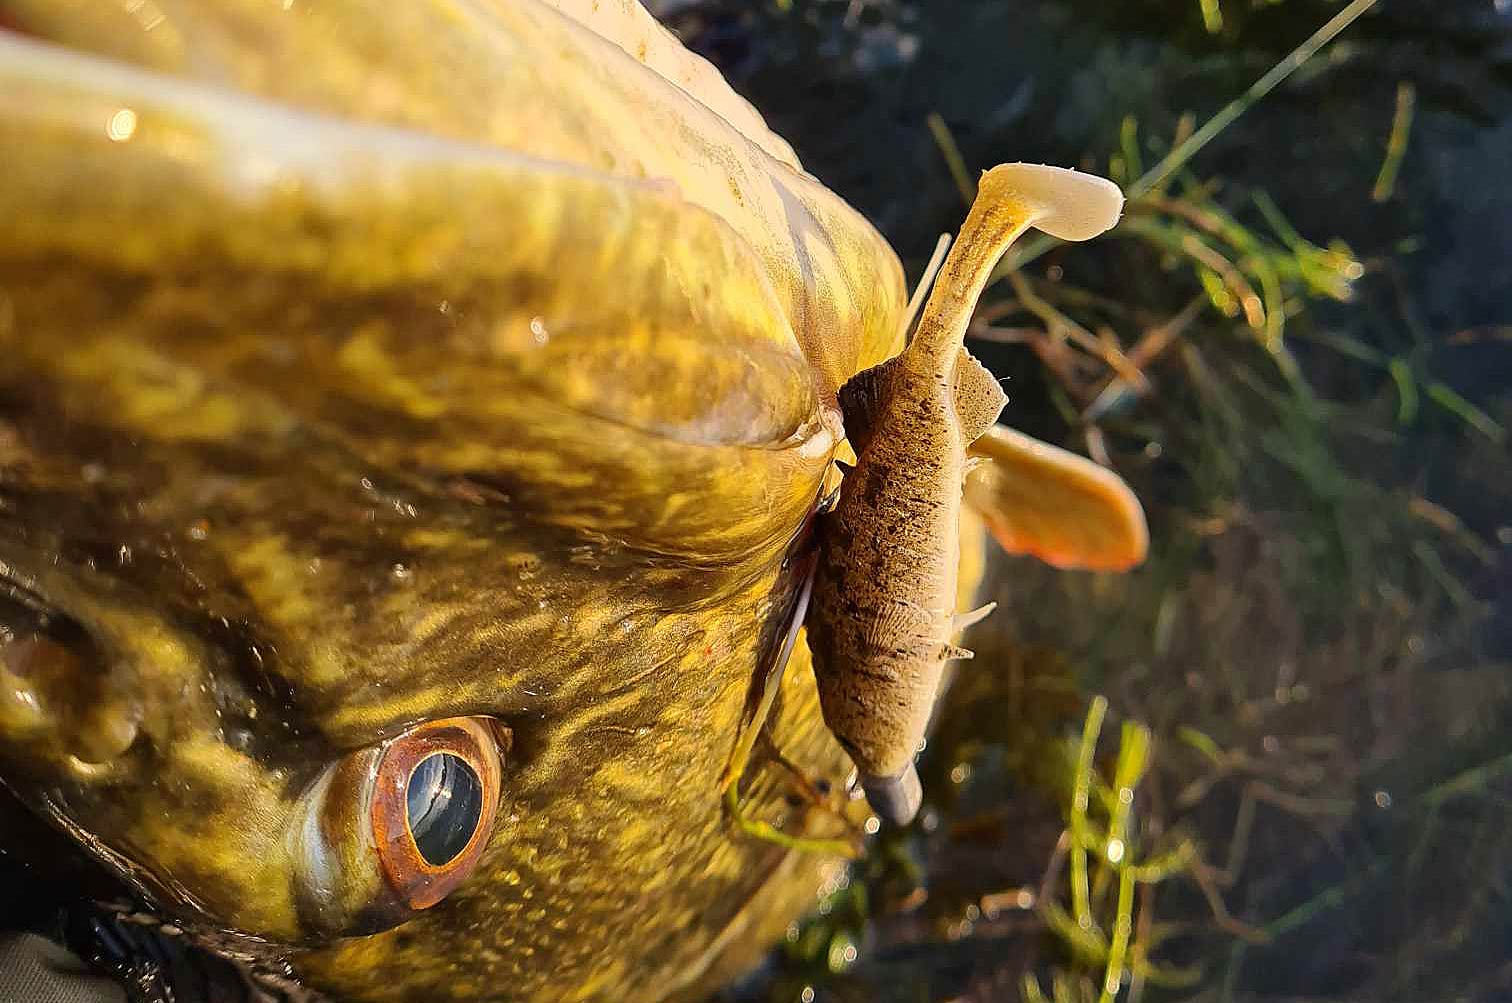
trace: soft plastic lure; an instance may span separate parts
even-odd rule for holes
[[[945,663],[972,654],[952,643],[961,630],[992,612],[992,603],[968,613],[957,613],[962,504],[972,445],[993,427],[1007,400],[996,380],[964,347],[965,332],[975,304],[1000,256],[1018,236],[1033,226],[1064,240],[1086,240],[1116,224],[1123,202],[1119,188],[1102,178],[1054,167],[1008,163],[983,174],[977,198],[930,297],[912,341],[902,353],[853,377],[839,393],[846,431],[859,459],[845,476],[836,509],[821,517],[819,558],[808,620],[808,633],[825,721],[855,762],[872,808],[896,824],[911,820],[919,807],[922,790],[912,762],[930,720]],[[1058,477],[1097,478],[1102,472],[1067,454]],[[1031,450],[1043,444],[1008,441]]]

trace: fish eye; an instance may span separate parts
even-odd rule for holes
[[[390,741],[380,752],[373,783],[371,809],[373,841],[382,869],[397,897],[412,910],[424,910],[442,900],[472,872],[492,831],[500,794],[501,736],[490,721],[477,718],[451,718],[420,725]]]

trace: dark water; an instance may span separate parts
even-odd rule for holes
[[[1031,973],[1047,998],[1097,999],[1117,921],[1117,867],[1094,864],[1081,927],[1067,852],[1057,851],[1072,799],[1076,746],[1092,696],[1108,699],[1096,772],[1112,777],[1121,729],[1149,728],[1151,757],[1136,785],[1120,862],[1166,863],[1133,886],[1129,974],[1118,998],[1230,1000],[1512,1000],[1512,456],[1512,6],[1501,2],[1383,0],[1129,212],[1121,231],[1091,247],[1054,249],[983,300],[1001,339],[973,346],[1010,384],[1008,422],[1081,451],[1100,451],[1137,488],[1149,511],[1154,546],[1146,567],[1119,580],[1053,573],[1020,559],[1000,562],[992,583],[1003,606],[947,701],[923,764],[932,804],[919,824],[891,837],[733,999],[1032,1000]],[[663,4],[682,37],[715,60],[819,176],[879,223],[916,275],[937,233],[957,228],[965,208],[935,132],[948,133],[969,173],[1005,160],[1048,161],[1133,179],[1166,153],[1186,113],[1200,125],[1342,8],[1315,0],[1059,2],[795,2],[787,9],[738,3]],[[1136,356],[1144,337],[1176,324],[1162,350],[1138,361],[1149,387],[1107,406],[1108,361],[1045,336],[1071,323]]]

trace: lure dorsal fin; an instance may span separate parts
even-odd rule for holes
[[[987,461],[974,466],[966,479],[965,498],[967,505],[980,514],[997,543],[1008,552],[1034,556],[1056,567],[1108,571],[1125,571],[1143,561],[1149,544],[1145,516],[1137,498],[1117,474],[1086,459],[1003,426],[994,426],[971,447],[972,456]]]
[[[891,394],[892,381],[901,366],[900,357],[896,356],[857,374],[841,387],[838,395],[847,437],[858,456],[865,450],[877,417],[886,406]]]
[[[958,418],[963,444],[970,445],[994,425],[1007,402],[1007,398],[996,378],[963,347],[958,354],[955,372],[954,391],[954,408]]]

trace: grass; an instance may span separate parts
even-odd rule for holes
[[[1195,847],[1186,839],[1157,855],[1136,859],[1139,845],[1133,812],[1138,785],[1150,764],[1151,732],[1139,723],[1125,722],[1111,782],[1102,780],[1094,771],[1094,753],[1108,707],[1106,698],[1093,698],[1075,755],[1067,824],[1059,843],[1069,861],[1070,911],[1051,894],[1054,866],[1039,897],[1038,910],[1045,923],[1069,948],[1072,967],[1060,970],[1051,982],[1054,1003],[1111,1002],[1124,985],[1158,984],[1172,986],[1191,982],[1191,974],[1155,965],[1149,960],[1153,925],[1141,921],[1136,937],[1135,890],[1138,885],[1154,885],[1190,869],[1196,857]],[[1020,989],[1025,1003],[1040,1003],[1047,999],[1036,975],[1025,973]],[[1107,820],[1100,827],[1094,819],[1099,813]]]
[[[1506,429],[1512,406],[1465,393],[1450,365],[1457,350],[1507,342],[1504,325],[1436,333],[1405,291],[1411,249],[1357,251],[1285,212],[1286,177],[1259,184],[1204,173],[1198,152],[1220,129],[1187,120],[1160,136],[1130,115],[1110,141],[1104,169],[1130,193],[1125,219],[1108,239],[1074,250],[1042,240],[1009,262],[978,312],[972,336],[1038,363],[1042,386],[1016,385],[1018,400],[1044,398],[1057,412],[1064,441],[1123,472],[1148,504],[1154,547],[1148,565],[1128,577],[1066,576],[1021,560],[1001,565],[993,633],[972,638],[979,657],[952,685],[921,766],[931,808],[913,828],[883,836],[787,947],[769,999],[1020,999],[1036,1001],[1447,998],[1488,1003],[1512,991],[1504,953],[1512,934],[1512,672],[1486,640],[1506,538],[1487,532],[1487,513],[1512,511]],[[1382,202],[1404,218],[1414,199],[1413,159],[1427,136],[1423,98],[1403,80],[1389,128],[1371,137],[1358,193],[1362,213]],[[1321,49],[1322,31],[1214,120],[1230,124]],[[964,200],[975,165],[940,116],[924,124]],[[1247,14],[1208,3],[1227,40]],[[1329,32],[1371,6],[1361,0],[1338,10]],[[1098,743],[1114,721],[1120,741]]]

